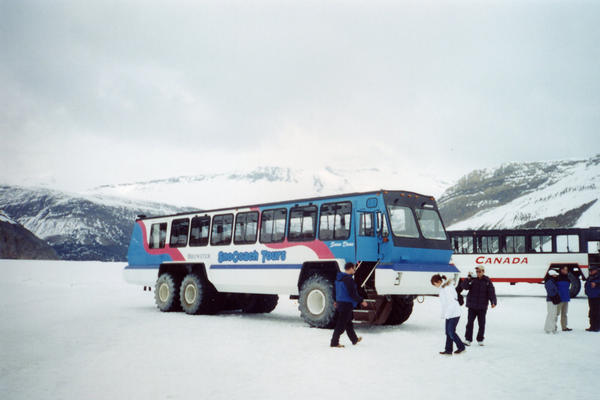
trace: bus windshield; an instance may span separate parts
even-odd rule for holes
[[[438,213],[432,209],[426,209],[423,208],[415,210],[417,217],[423,236],[428,239],[441,240],[446,240],[447,236]]]
[[[411,208],[406,206],[388,205],[388,210],[392,233],[397,237],[418,238],[419,234],[417,227]]]

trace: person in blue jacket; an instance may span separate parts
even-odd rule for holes
[[[595,332],[600,332],[600,271],[598,266],[590,266],[589,271],[589,275],[585,284],[585,292],[588,297],[590,327],[586,329],[586,331]]]
[[[557,324],[556,326],[559,310],[559,305],[561,301],[557,284],[558,277],[559,273],[555,270],[549,270],[544,279],[544,283],[547,294],[546,300],[547,304],[547,314],[544,329],[546,333],[557,333]]]
[[[355,271],[355,265],[347,262],[344,268],[345,272],[338,272],[335,283],[337,319],[336,324],[330,344],[331,347],[345,347],[338,342],[342,333],[346,330],[346,333],[354,346],[363,339],[357,336],[354,330],[352,319],[353,319],[353,310],[360,302],[363,307],[367,307],[367,303],[362,299],[358,293],[356,284],[353,278]]]
[[[560,317],[562,331],[572,331],[572,329],[567,326],[568,319],[567,317],[569,301],[570,301],[570,285],[571,283],[568,275],[569,273],[569,268],[566,266],[562,266],[559,271],[559,276],[557,282],[558,291],[560,296],[561,302],[558,307],[558,310]]]

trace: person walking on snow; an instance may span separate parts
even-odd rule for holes
[[[444,320],[445,318],[445,327],[446,339],[445,350],[439,353],[445,355],[452,355],[453,343],[456,343],[457,349],[453,354],[459,354],[465,351],[465,346],[456,332],[456,327],[460,318],[460,306],[457,299],[457,292],[455,288],[452,284],[453,280],[446,280],[447,278],[438,274],[431,277],[431,284],[440,289],[439,294],[441,309],[441,315]]]
[[[353,345],[355,345],[362,340],[362,337],[357,337],[353,325],[353,310],[360,302],[363,307],[367,307],[367,303],[362,299],[358,293],[356,284],[353,278],[355,271],[355,265],[352,263],[346,263],[345,268],[345,273],[338,271],[335,283],[336,297],[336,303],[337,319],[336,324],[330,344],[331,347],[345,347],[338,342],[342,333],[346,332]]]
[[[497,303],[494,286],[489,277],[484,275],[485,269],[482,265],[478,265],[475,269],[477,277],[473,278],[470,273],[466,280],[462,281],[462,288],[468,291],[466,305],[468,309],[468,317],[465,334],[465,345],[470,346],[473,339],[473,334],[474,322],[477,317],[478,325],[477,340],[479,345],[483,346],[484,340],[486,316],[489,301],[492,308],[496,307]]]
[[[595,332],[600,332],[600,271],[598,266],[589,266],[589,275],[585,284],[585,292],[588,297],[590,327],[586,329],[586,331]]]
[[[558,274],[557,270],[549,270],[544,279],[544,283],[547,294],[546,300],[547,304],[547,314],[544,329],[546,333],[556,333],[557,329],[556,323],[559,311],[560,297],[557,284]]]
[[[560,319],[562,331],[572,331],[572,329],[567,327],[567,319],[568,307],[570,299],[570,280],[568,275],[569,271],[567,266],[561,267],[557,283],[559,295],[560,295],[561,303],[559,304],[558,311],[560,315]]]

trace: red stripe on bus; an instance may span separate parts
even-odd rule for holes
[[[530,283],[539,283],[543,282],[543,278],[489,278],[494,282],[498,282],[515,283],[519,282]]]
[[[181,253],[177,248],[171,248],[167,242],[165,248],[159,249],[150,249],[148,244],[148,240],[145,225],[142,221],[137,221],[142,230],[143,239],[143,243],[145,251],[149,254],[154,255],[168,254],[172,259],[172,261],[185,261],[185,259]]]

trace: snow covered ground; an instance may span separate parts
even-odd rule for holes
[[[570,305],[569,318],[573,332],[547,336],[543,331],[546,306],[541,285],[497,286],[500,306],[488,312],[486,347],[471,346],[465,354],[449,357],[438,355],[444,344],[443,326],[437,298],[427,297],[423,304],[417,304],[410,319],[399,327],[359,327],[358,332],[365,339],[358,345],[336,350],[328,347],[331,331],[311,328],[300,319],[295,302],[282,297],[274,313],[263,315],[228,314],[215,316],[190,316],[183,313],[161,313],[154,307],[153,294],[122,282],[122,263],[0,260],[0,391],[2,399],[242,399],[381,399],[392,398],[417,399],[472,398],[501,399],[598,398],[596,382],[600,356],[600,334],[587,332],[587,301],[585,297],[574,299]],[[464,308],[458,332],[463,337],[466,313]],[[345,335],[341,343],[349,344]]]

